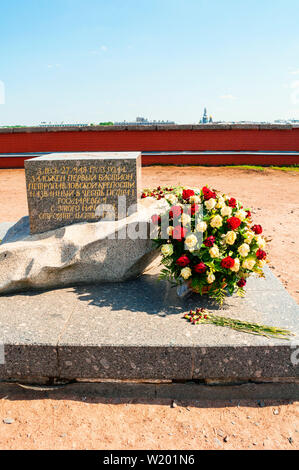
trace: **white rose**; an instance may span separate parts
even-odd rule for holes
[[[235,258],[234,260],[235,262],[233,267],[229,269],[231,269],[231,271],[236,272],[238,272],[240,268],[240,262],[239,258]]]
[[[216,202],[214,198],[212,198],[208,200],[204,203],[207,209],[210,211],[216,206]]]
[[[217,245],[215,245],[209,249],[209,253],[211,257],[211,258],[215,258],[219,257],[219,249]]]
[[[210,223],[210,225],[214,228],[220,228],[222,226],[222,222],[223,220],[221,216],[219,215],[214,216],[211,220]]]
[[[256,260],[252,258],[248,258],[244,260],[242,264],[242,267],[249,270],[252,270],[256,262]]]
[[[176,203],[178,199],[177,198],[174,194],[167,194],[165,197],[172,205]]]
[[[184,213],[183,213],[180,218],[179,221],[184,225],[188,225],[190,223],[191,219],[191,218],[188,214]]]
[[[197,237],[193,234],[189,235],[185,238],[185,243],[189,250],[195,247],[198,241]]]
[[[230,217],[232,213],[232,208],[226,205],[221,209],[220,213],[221,212],[222,217],[226,217],[224,216]]]
[[[238,251],[241,255],[242,257],[246,257],[248,254],[250,250],[250,248],[248,244],[247,243],[243,243],[238,249]]]
[[[245,220],[245,219],[247,215],[246,211],[245,211],[241,209],[237,211],[234,215],[242,221]]]
[[[169,226],[167,229],[167,234],[170,236],[172,236],[173,230],[173,226]]]
[[[163,246],[162,244],[161,251],[164,256],[171,256],[173,253],[173,245],[171,244],[164,244]]]
[[[191,196],[189,200],[190,200],[191,204],[199,204],[201,201],[200,197],[196,195],[192,195],[194,196]]]
[[[245,233],[246,242],[249,244],[251,243],[255,235],[253,231],[249,230],[246,232]]]
[[[213,273],[209,272],[207,275],[207,281],[210,285],[211,284],[215,281],[215,277]]]
[[[196,227],[196,229],[197,231],[202,233],[206,231],[207,229],[207,223],[203,221],[201,222],[199,222]]]
[[[266,242],[264,238],[263,238],[259,235],[255,237],[256,243],[257,243],[259,248],[262,249],[264,249],[266,246]]]
[[[191,276],[192,272],[190,268],[188,267],[186,267],[181,270],[181,275],[185,280],[189,278]]]
[[[225,234],[225,242],[229,245],[233,245],[237,237],[236,233],[234,231],[230,231]]]

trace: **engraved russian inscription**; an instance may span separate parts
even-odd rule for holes
[[[115,218],[119,218],[117,203],[119,196],[126,196],[127,207],[137,203],[140,180],[140,154],[132,151],[127,153],[52,154],[25,161],[27,193],[30,221],[31,233],[37,233],[78,222],[87,221],[95,221],[99,219],[94,213],[100,204],[111,204],[115,210]]]

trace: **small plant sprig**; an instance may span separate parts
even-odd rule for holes
[[[189,321],[193,324],[212,324],[216,326],[228,327],[229,328],[247,333],[261,336],[277,338],[288,340],[290,339],[290,336],[294,336],[293,333],[286,329],[264,325],[239,320],[221,316],[209,313],[209,311],[203,308],[196,308],[196,310],[190,310],[190,312],[184,315],[184,318]]]

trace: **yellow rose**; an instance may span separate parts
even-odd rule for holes
[[[177,197],[173,194],[167,194],[165,197],[172,205],[176,203],[178,201]]]
[[[217,201],[216,208],[220,209],[224,207],[225,207],[225,202],[222,196],[220,196]]]
[[[257,265],[258,263],[258,267],[263,268],[266,264],[266,260],[258,260]]]
[[[264,249],[266,246],[266,242],[264,238],[259,235],[255,237],[256,243],[257,243],[259,248],[262,249]]]
[[[255,235],[253,231],[249,230],[246,232],[245,233],[246,242],[249,244],[251,243]]]
[[[225,242],[229,245],[233,245],[237,237],[236,233],[234,231],[230,231],[226,233],[225,238]]]
[[[242,264],[242,267],[249,270],[252,270],[255,264],[256,264],[256,260],[252,258],[248,258],[244,260]]]
[[[181,270],[181,275],[185,280],[189,278],[191,276],[192,272],[190,268],[188,267],[186,267]]]
[[[189,249],[193,249],[196,245],[198,241],[197,237],[193,234],[189,235],[185,238],[185,244],[188,248]]]
[[[215,281],[215,277],[213,273],[209,272],[207,275],[207,281],[210,285],[211,284]]]
[[[200,197],[196,195],[194,195],[189,198],[191,199],[189,199],[191,204],[199,204],[201,201]]]
[[[241,255],[242,257],[246,257],[248,254],[250,250],[250,248],[248,244],[247,243],[243,243],[238,249],[238,251]]]
[[[215,258],[219,257],[219,249],[217,245],[215,245],[209,249],[209,253],[211,257],[211,258]]]
[[[170,236],[172,236],[173,230],[173,226],[169,226],[167,229],[167,234]]]
[[[222,226],[222,222],[223,220],[221,216],[220,215],[216,215],[211,219],[210,223],[211,227],[216,228],[220,228]]]
[[[245,219],[247,215],[247,213],[243,210],[241,209],[237,211],[234,215],[234,216],[238,218],[242,221],[245,220]]]
[[[231,269],[231,271],[236,272],[238,272],[240,268],[240,262],[239,258],[235,258],[234,260],[235,262],[233,267],[229,269]]]
[[[204,203],[207,209],[210,211],[213,209],[214,209],[214,208],[216,204],[216,202],[214,198],[212,198],[208,200]]]
[[[196,229],[197,231],[202,233],[206,231],[207,229],[207,223],[203,221],[201,222],[199,222],[196,227]]]
[[[226,205],[221,209],[221,211],[220,212],[222,217],[226,217],[224,216],[230,217],[232,213],[232,208]]]
[[[173,245],[171,244],[164,244],[163,246],[162,244],[161,251],[164,256],[171,256],[173,253]]]

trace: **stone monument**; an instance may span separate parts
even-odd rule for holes
[[[26,182],[31,234],[39,233],[80,222],[93,222],[101,218],[96,214],[96,210],[99,205],[109,205],[114,208],[116,220],[126,217],[128,208],[133,204],[137,204],[140,191],[141,171],[141,152],[92,152],[90,153],[66,153],[48,154],[25,161]],[[119,211],[118,196],[125,196],[126,207]]]
[[[137,278],[159,253],[153,247],[151,236],[151,215],[167,210],[168,202],[149,198],[140,200],[141,156],[139,152],[122,152],[116,153],[98,152],[93,153],[51,154],[27,160],[25,164],[29,217],[24,217],[8,230],[0,246],[0,294],[30,289],[44,289],[88,283],[98,283],[122,281]]]

